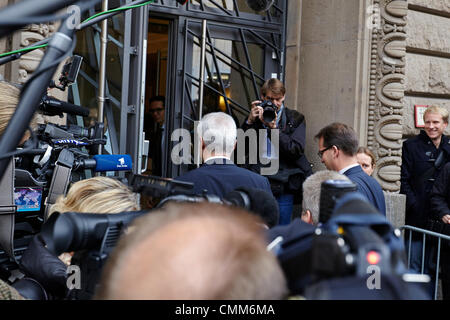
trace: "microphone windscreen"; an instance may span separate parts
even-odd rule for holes
[[[96,162],[95,172],[116,171],[127,171],[132,170],[132,160],[130,155],[123,154],[125,155],[95,155],[93,158]]]
[[[262,218],[268,227],[270,228],[278,224],[279,220],[279,208],[278,203],[275,198],[272,194],[260,189],[253,188],[247,187],[240,187],[235,190],[246,193],[250,201],[250,210],[255,213]]]

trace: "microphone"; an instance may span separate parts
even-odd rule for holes
[[[43,98],[41,103],[39,107],[44,113],[44,114],[52,116],[57,115],[62,115],[62,113],[68,113],[73,115],[77,115],[85,117],[89,116],[89,109],[85,107],[80,106],[59,100],[55,98],[45,95]]]
[[[83,159],[76,161],[74,166],[75,170],[82,169],[92,169],[97,172],[116,171],[128,171],[132,170],[132,160],[130,155],[124,154],[122,155],[96,155],[91,159]]]
[[[250,211],[261,217],[268,227],[270,228],[278,224],[279,218],[279,209],[278,204],[276,200],[273,195],[263,190],[247,187],[240,187],[227,194],[223,199],[234,205],[238,206]]]

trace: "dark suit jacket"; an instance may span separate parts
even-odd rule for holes
[[[385,198],[381,187],[377,181],[372,177],[368,175],[364,172],[360,166],[356,166],[351,168],[344,172],[344,173],[350,180],[356,184],[359,192],[366,196],[370,203],[374,205],[385,217],[386,215]]]
[[[216,159],[216,161],[212,160],[207,162],[200,167],[175,178],[175,180],[190,182],[194,183],[194,191],[199,194],[206,189],[208,194],[212,194],[222,198],[227,194],[239,187],[244,186],[263,190],[271,194],[272,194],[269,182],[267,178],[259,175],[249,170],[238,167],[232,162],[226,159]]]

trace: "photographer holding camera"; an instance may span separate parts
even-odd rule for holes
[[[267,176],[270,182],[272,191],[278,202],[280,207],[280,224],[288,224],[291,219],[293,203],[300,204],[302,192],[301,190],[303,181],[312,173],[311,166],[304,153],[305,147],[306,124],[304,115],[295,110],[287,108],[284,104],[286,90],[284,84],[275,77],[266,81],[261,88],[261,100],[252,101],[250,114],[241,127],[246,132],[251,129],[256,130],[258,137],[266,128],[267,132],[267,145],[257,152],[260,156],[258,163],[249,163],[249,148],[246,148],[246,167],[251,170],[261,174],[261,169],[267,161],[261,161],[261,157],[269,160],[278,157],[279,165],[278,173]],[[272,150],[273,145],[271,139],[273,129],[279,129],[279,150]]]

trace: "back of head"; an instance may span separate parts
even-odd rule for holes
[[[352,128],[345,124],[341,123],[333,123],[321,129],[315,137],[317,139],[323,139],[323,146],[326,147],[335,146],[349,156],[353,156],[356,155],[359,143],[357,136],[355,132]]]
[[[302,187],[303,191],[303,198],[302,207],[303,211],[309,210],[311,212],[313,225],[319,223],[320,205],[320,201],[321,185],[323,181],[330,180],[342,180],[349,181],[349,178],[335,171],[329,170],[321,170],[308,177],[304,182]]]
[[[133,193],[127,186],[118,180],[107,177],[100,176],[78,181],[71,186],[65,197],[62,196],[57,199],[55,203],[50,209],[50,214],[54,212],[67,212],[71,211],[76,212],[99,213],[117,213],[125,211],[132,211],[139,210],[140,207],[137,194]]]
[[[237,134],[236,124],[232,117],[225,113],[221,112],[214,112],[205,115],[200,121],[198,125],[197,131],[199,135],[203,140],[208,151],[212,154],[225,154],[229,155],[233,152],[235,145]]]
[[[104,269],[99,290],[97,294],[97,299],[260,299],[282,299],[287,292],[284,275],[274,255],[267,251],[263,230],[260,225],[261,220],[247,212],[240,209],[209,203],[172,203],[157,211],[152,212],[135,220],[132,231],[120,240]]]

